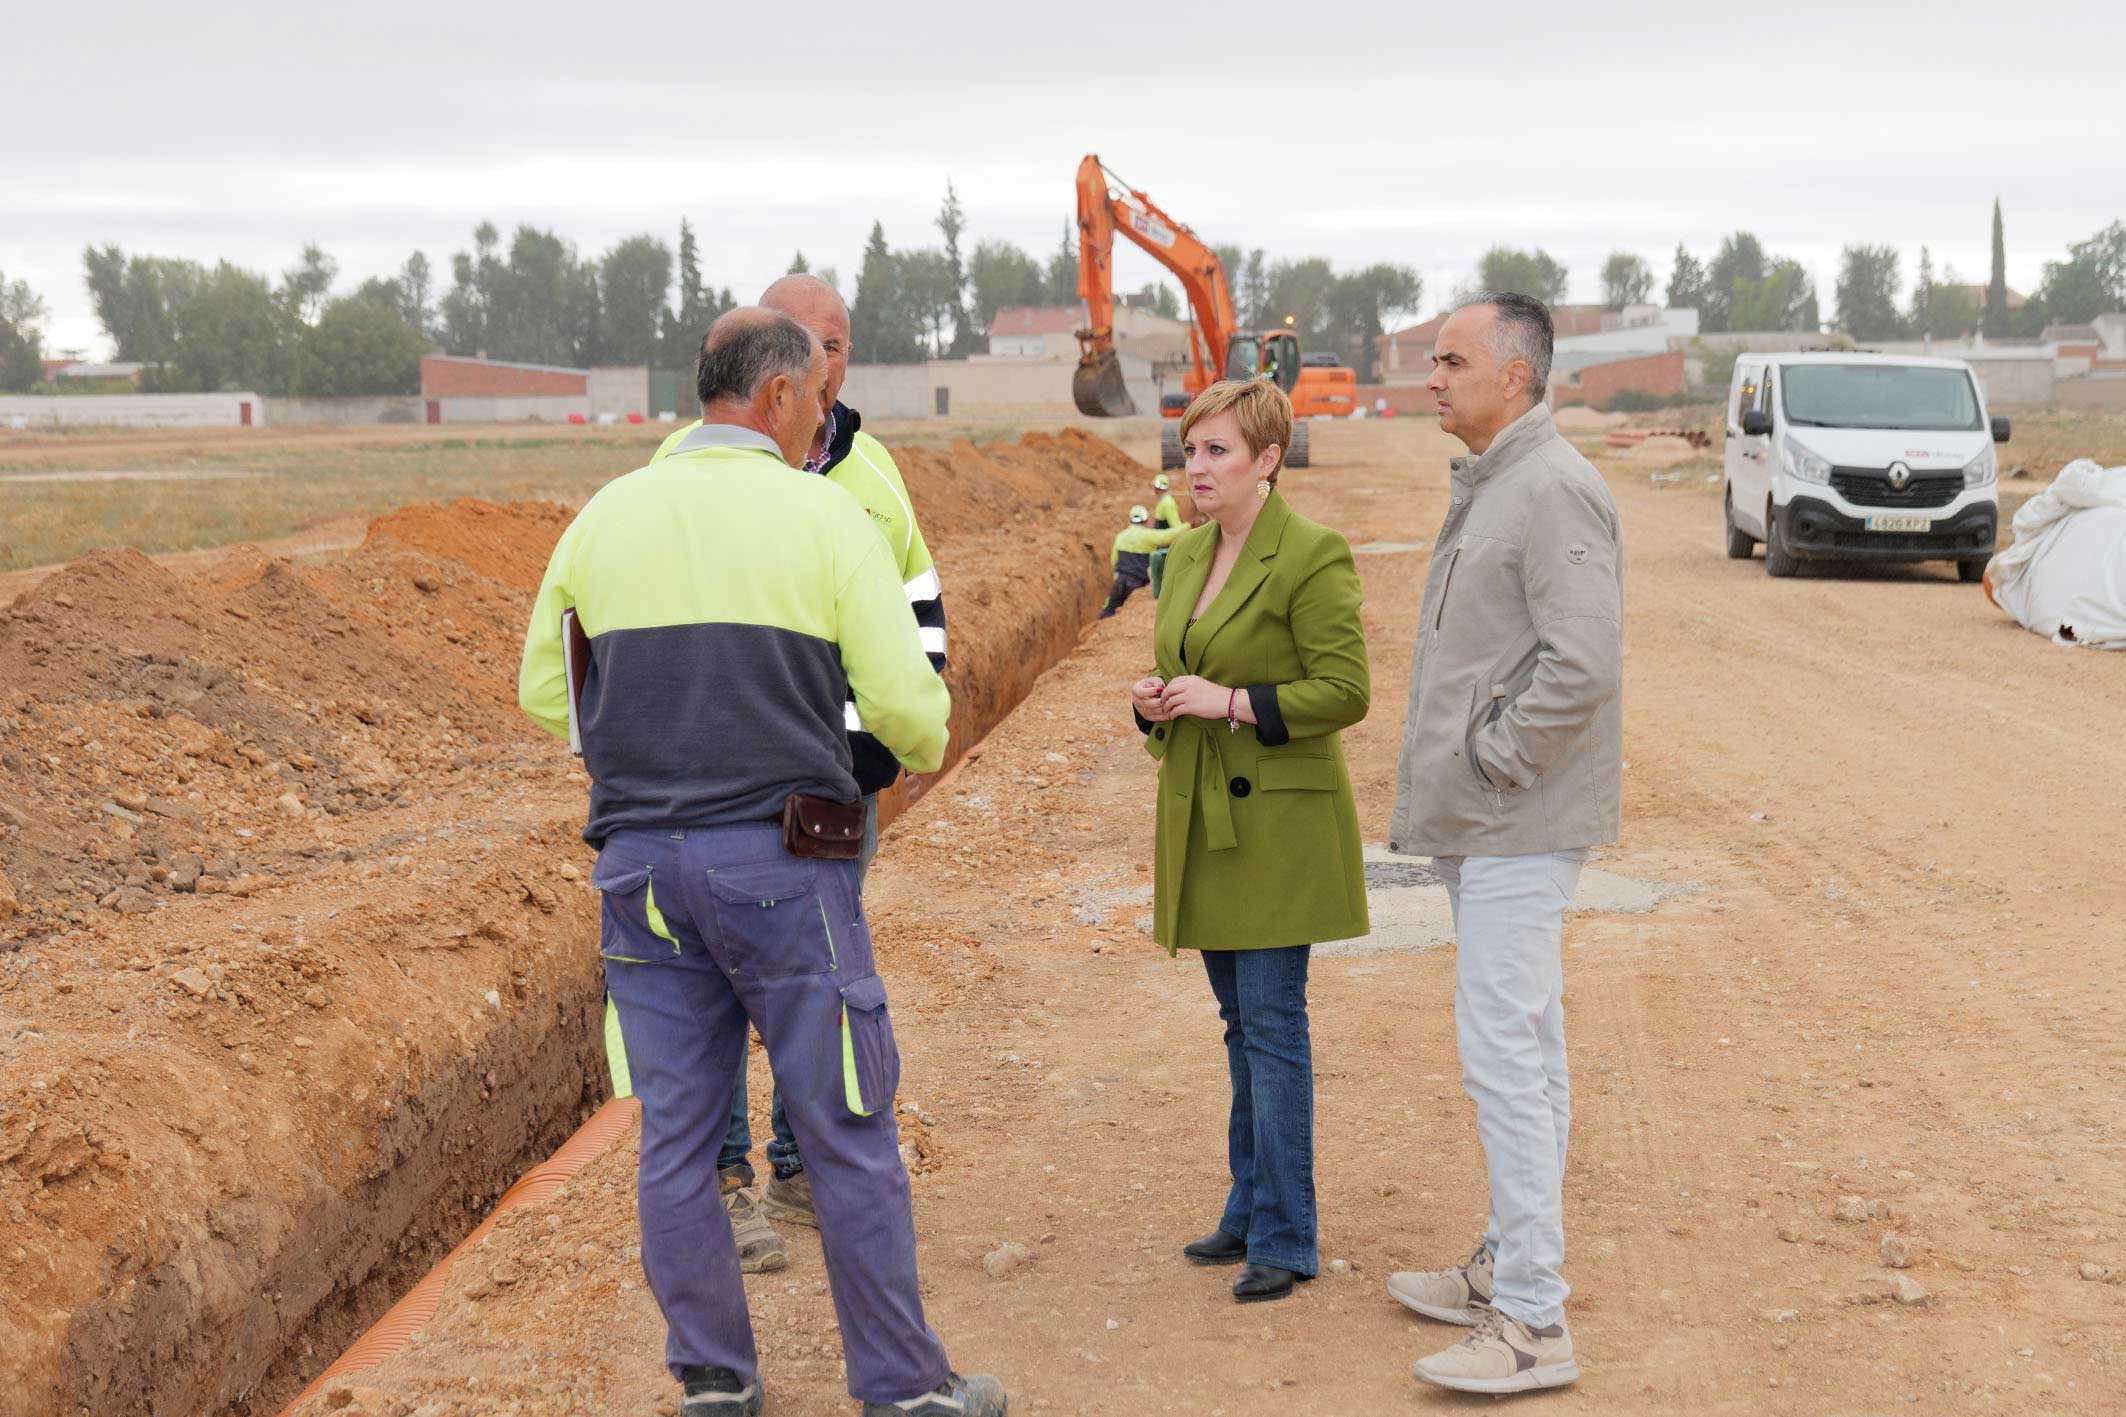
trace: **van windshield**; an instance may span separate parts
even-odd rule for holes
[[[1976,430],[1981,427],[1978,400],[1968,373],[1962,369],[1884,364],[1797,364],[1784,366],[1783,404],[1788,424],[1821,427],[1913,430]]]

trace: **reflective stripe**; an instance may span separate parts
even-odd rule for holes
[[[854,701],[852,701],[845,704],[845,727],[847,732],[859,732],[864,731],[864,725]]]
[[[608,994],[606,1001],[604,1036],[606,1054],[615,1098],[626,1098],[632,1095],[631,1078],[617,1006]]]
[[[830,951],[830,966],[839,969],[838,955],[832,935],[831,925],[828,921],[823,899],[815,897]]]
[[[939,598],[941,594],[941,583],[935,569],[933,568],[924,572],[905,583],[904,591],[909,601],[913,603]]]
[[[891,479],[864,450],[861,443],[852,444],[852,449],[879,478],[900,503],[904,513],[906,533],[901,551],[904,555],[912,545],[916,522],[912,507]]]
[[[942,627],[919,626],[919,635],[922,649],[927,653],[942,655],[947,654],[946,630]]]
[[[841,1014],[841,1037],[843,1076],[845,1091],[845,1102],[850,1111],[857,1116],[868,1116],[873,1114],[863,1107],[861,1090],[848,1014],[848,1006],[844,1003]]]
[[[672,943],[675,955],[681,952],[680,944],[670,932],[665,921],[654,900],[653,882],[646,880],[644,902],[646,919],[652,932],[658,937]]]

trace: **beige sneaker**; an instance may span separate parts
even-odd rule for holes
[[[784,1178],[772,1172],[761,1190],[761,1199],[764,1210],[773,1219],[819,1229],[808,1173],[801,1171],[791,1178]]]
[[[1473,1254],[1455,1268],[1440,1271],[1392,1273],[1385,1282],[1392,1297],[1413,1311],[1436,1320],[1466,1326],[1475,1325],[1488,1310],[1493,1291],[1493,1256],[1480,1240]]]
[[[752,1192],[742,1186],[731,1184],[736,1176],[726,1172],[723,1199],[730,1217],[742,1272],[750,1274],[779,1271],[786,1267],[788,1260],[785,1243],[769,1222]]]
[[[1412,1369],[1416,1379],[1457,1391],[1498,1394],[1565,1386],[1580,1376],[1568,1327],[1563,1323],[1537,1330],[1486,1306],[1471,1334],[1457,1345],[1419,1360]]]

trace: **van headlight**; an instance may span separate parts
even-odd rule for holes
[[[1831,470],[1831,463],[1802,446],[1789,434],[1780,443],[1782,460],[1788,473],[1800,481],[1817,484],[1828,483]]]
[[[1997,479],[1998,468],[1996,451],[1989,442],[1963,469],[1964,484],[1967,489],[1992,485]]]

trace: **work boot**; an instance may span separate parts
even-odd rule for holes
[[[1385,1282],[1392,1297],[1415,1312],[1440,1321],[1465,1326],[1476,1325],[1483,1314],[1491,1311],[1494,1258],[1481,1240],[1473,1253],[1457,1267],[1441,1271],[1392,1273]]]
[[[1497,1394],[1566,1386],[1580,1377],[1569,1331],[1563,1322],[1537,1329],[1486,1306],[1468,1338],[1450,1348],[1417,1361],[1412,1370],[1418,1380],[1458,1391]]]
[[[748,1384],[741,1381],[736,1373],[729,1368],[689,1365],[681,1369],[682,1395],[680,1417],[755,1417],[762,1409],[762,1392],[758,1381]]]
[[[742,1272],[748,1274],[774,1272],[785,1268],[788,1261],[785,1243],[769,1222],[753,1193],[743,1185],[743,1173],[735,1168],[720,1173],[723,1184],[723,1199],[730,1217]]]
[[[954,1373],[934,1391],[892,1403],[865,1402],[862,1417],[895,1417],[899,1413],[911,1417],[1006,1417],[1007,1397],[1001,1384],[995,1377],[980,1374],[964,1376]]]
[[[773,1219],[801,1224],[817,1229],[819,1224],[814,1206],[808,1175],[801,1171],[788,1178],[773,1173],[762,1190],[761,1197],[766,1214]]]

